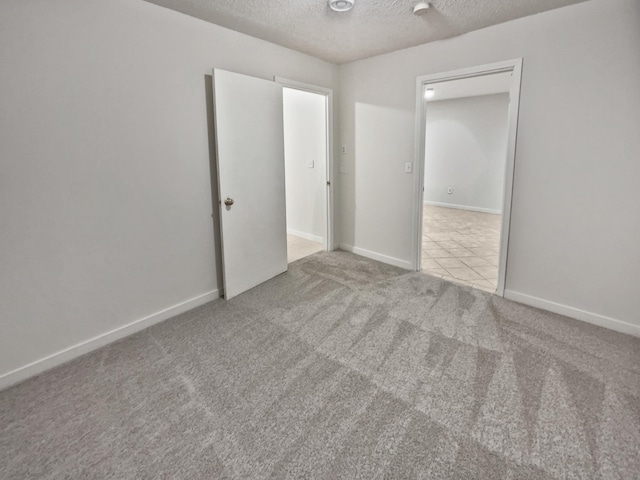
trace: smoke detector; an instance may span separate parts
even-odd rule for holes
[[[414,15],[418,15],[419,16],[424,14],[429,10],[430,6],[430,4],[425,2],[419,2],[414,6],[413,11]]]
[[[345,12],[350,10],[354,7],[355,0],[328,0],[328,4],[330,8],[334,11],[339,12]]]

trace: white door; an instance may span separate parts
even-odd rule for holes
[[[222,70],[213,69],[213,78],[218,181],[221,226],[224,290],[225,299],[229,299],[287,270],[287,251],[285,194],[283,112],[282,86],[274,82]]]

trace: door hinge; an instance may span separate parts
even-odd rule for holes
[[[327,186],[330,186],[331,185],[330,181],[328,181],[326,182]]]

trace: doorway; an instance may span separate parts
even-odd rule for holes
[[[215,147],[215,173],[211,173],[217,184],[217,195],[212,195],[219,211],[221,264],[224,298],[230,299],[288,270],[287,239],[284,128],[284,87],[313,92],[324,96],[324,116],[318,122],[318,130],[324,131],[324,162],[322,190],[320,194],[324,224],[323,249],[333,250],[332,207],[333,203],[332,180],[332,90],[275,77],[273,81],[213,68],[211,98],[214,136],[212,143]]]
[[[331,200],[330,163],[331,144],[330,139],[330,113],[331,91],[317,87],[276,77],[276,81],[283,85],[283,101],[287,237],[288,264],[317,252],[331,249],[331,229],[330,204]]]
[[[507,263],[507,254],[518,107],[522,60],[514,60],[419,78],[417,84],[418,117],[416,123],[418,177],[416,181],[416,225],[414,265],[416,270],[456,283],[503,295]]]

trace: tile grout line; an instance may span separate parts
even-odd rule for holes
[[[499,254],[499,216],[483,214],[439,207],[433,207],[426,210],[424,219],[425,233],[422,238],[423,263],[422,270],[426,273],[461,284],[485,290],[495,290],[497,283],[497,258]],[[465,280],[459,277],[480,277]]]

